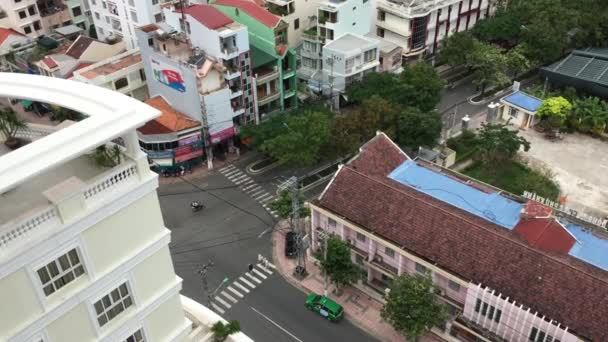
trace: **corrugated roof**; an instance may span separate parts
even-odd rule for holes
[[[138,129],[139,132],[143,134],[160,134],[175,133],[200,126],[201,123],[175,110],[160,96],[155,96],[145,101],[146,104],[161,111],[163,113],[157,118],[150,121]]]
[[[520,91],[514,93],[503,98],[502,100],[516,106],[524,109],[531,112],[536,112],[541,105],[542,104],[542,100],[533,96],[532,96]]]
[[[246,0],[217,0],[212,4],[215,5],[233,7],[237,8],[245,12],[250,16],[257,20],[266,26],[273,28],[279,23],[281,19],[277,16],[271,13],[256,3],[252,1]]]
[[[588,231],[577,225],[570,223],[566,223],[565,225],[569,232],[573,234],[578,241],[572,248],[569,253],[571,255],[596,266],[608,272],[608,240],[601,237],[597,236],[592,232]]]
[[[200,23],[210,29],[216,29],[229,24],[233,23],[233,20],[214,7],[209,5],[192,5],[187,7],[183,10],[185,14],[187,14],[191,16]],[[181,10],[177,10],[175,12],[181,12]]]
[[[562,60],[542,69],[545,71],[555,73],[574,78],[601,84],[608,85],[608,49],[604,48],[588,48],[584,50],[576,50]]]
[[[431,170],[419,165],[412,160],[408,160],[401,165],[389,174],[388,177],[402,184],[413,188],[437,199],[459,208],[486,220],[504,227],[508,229],[513,229],[520,219],[520,214],[523,208],[523,204],[514,201],[503,196],[496,192],[485,192],[471,186],[448,176]]]

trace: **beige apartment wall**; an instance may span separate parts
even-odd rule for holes
[[[78,305],[65,314],[61,316],[47,326],[46,330],[51,341],[77,341],[81,342],[94,341],[96,337],[89,313],[86,306],[86,301]]]
[[[11,336],[17,329],[21,328],[26,323],[31,321],[43,313],[43,309],[38,301],[36,293],[31,281],[25,269],[21,269],[5,277],[0,280],[0,341],[5,340],[5,337]]]
[[[176,281],[176,278],[172,263],[170,254],[167,245],[138,265],[133,271],[135,290],[141,303],[144,303],[159,294]]]
[[[180,299],[179,294],[176,294],[160,305],[159,307],[146,317],[145,322],[147,329],[147,342],[157,342],[166,341],[176,333],[176,329],[185,323],[184,311]]]

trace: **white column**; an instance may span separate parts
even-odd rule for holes
[[[346,240],[345,228],[344,224],[341,224],[341,227],[340,232],[341,238],[342,240]]]
[[[316,250],[316,234],[317,220],[315,219],[316,215],[315,216],[316,213],[313,208],[313,210],[311,212],[311,225],[310,229],[311,233],[311,248],[307,249],[310,251],[311,250]]]
[[[399,277],[402,273],[403,261],[403,256],[402,254],[398,254],[398,275]]]
[[[371,238],[367,237],[369,241],[368,244],[368,261],[372,261],[375,253],[374,250],[373,241]]]
[[[126,134],[127,135],[122,136],[122,138],[125,144],[125,146],[127,150],[127,155],[135,159],[138,157],[141,151],[139,146],[139,142],[138,137],[136,131],[131,131]]]

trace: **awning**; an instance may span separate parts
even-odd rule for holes
[[[33,105],[33,101],[27,100],[21,100],[20,102],[24,108],[27,108]]]

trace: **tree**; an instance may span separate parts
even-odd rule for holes
[[[270,210],[276,211],[278,216],[283,219],[288,219],[291,221],[293,216],[292,203],[292,192],[288,190],[284,190],[279,193],[279,197],[269,204]],[[306,217],[310,215],[310,209],[302,205],[300,205],[299,216],[302,217]],[[300,204],[302,204],[306,200],[302,192],[298,192],[298,199]]]
[[[596,97],[588,97],[574,101],[573,109],[574,108],[573,112],[575,117],[579,120],[580,124],[579,129],[584,132],[592,132],[598,135],[602,133],[606,126],[606,122],[608,119],[608,103],[605,102]]]
[[[518,131],[511,130],[504,124],[483,124],[477,135],[477,149],[482,162],[485,167],[495,170],[500,167],[502,163],[513,158],[523,145],[524,152],[530,150],[530,143],[524,138],[518,135]]]
[[[330,114],[326,112],[308,110],[298,114],[291,114],[285,118],[282,131],[277,136],[265,141],[260,145],[260,149],[279,161],[287,165],[296,166],[311,166],[322,158],[321,151],[329,141],[330,133]]]
[[[440,60],[444,63],[448,64],[453,67],[460,65],[465,65],[467,61],[467,55],[473,51],[475,43],[475,38],[468,32],[457,32],[447,38],[448,39],[443,40],[442,46],[440,52]]]
[[[506,55],[506,65],[510,75],[512,81],[521,73],[527,71],[530,67],[530,61],[526,57],[523,52],[521,48],[516,48],[509,51]]]
[[[318,258],[320,261],[320,267],[327,274],[338,290],[353,283],[359,279],[361,275],[361,271],[352,261],[350,248],[348,244],[336,236],[330,236],[326,241],[327,244],[326,259],[323,252],[319,253]]]
[[[392,325],[396,330],[409,339],[414,340],[423,335],[433,327],[444,324],[447,318],[447,311],[445,305],[440,303],[435,294],[437,290],[428,276],[416,275],[412,276],[404,274],[393,280],[384,305],[381,312],[381,317]]]
[[[107,145],[102,145],[97,147],[94,152],[92,156],[91,156],[96,165],[102,167],[106,167],[110,168],[119,165],[121,161],[121,153],[120,149],[118,145],[114,145],[108,149]]]
[[[15,136],[18,131],[27,127],[25,121],[19,118],[13,110],[9,108],[0,109],[0,131],[4,137],[5,141],[5,145],[9,146],[11,148],[16,148],[19,144],[19,140]]]
[[[487,87],[493,85],[498,86],[509,82],[509,79],[506,74],[507,63],[506,62],[506,58],[501,49],[495,47],[481,42],[475,42],[473,51],[467,56],[467,64],[473,71],[474,79],[473,83],[477,86],[481,88],[481,96],[483,96]]]
[[[283,116],[273,116],[257,125],[245,125],[241,128],[240,135],[241,139],[251,146],[260,148],[264,142],[274,138],[285,131],[284,123],[287,117]]]
[[[427,146],[431,147],[435,145],[441,133],[442,125],[441,116],[435,112],[424,112],[416,108],[411,107],[405,109],[399,116],[398,123],[397,141],[399,145],[407,147],[411,149],[417,149],[421,146]]]
[[[522,22],[521,19],[516,11],[507,9],[499,9],[494,16],[483,18],[475,24],[472,31],[474,35],[482,41],[499,44],[502,48],[510,48],[516,45],[520,39]]]
[[[545,99],[537,111],[537,113],[540,117],[548,122],[550,127],[555,129],[561,127],[568,116],[572,109],[572,104],[562,96],[552,97]]]
[[[416,107],[423,111],[429,111],[434,110],[436,106],[441,100],[441,91],[444,87],[445,83],[430,64],[426,63],[418,63],[413,66],[406,66],[400,77],[403,88],[403,94],[399,99],[399,103],[405,106],[409,106]]]
[[[396,102],[402,93],[400,80],[397,76],[391,73],[386,73],[372,72],[365,76],[361,81],[356,81],[346,88],[346,94],[349,100],[354,103],[361,103],[366,99],[373,97],[372,96],[377,95],[387,100]]]
[[[221,321],[217,321],[211,328],[211,331],[213,334],[214,341],[218,342],[222,342],[226,340],[229,335],[236,333],[240,331],[240,325],[238,321],[234,320],[227,323],[229,324],[225,324]]]
[[[381,130],[391,137],[396,137],[397,118],[399,109],[397,105],[375,94],[371,98],[364,100],[362,104],[357,108],[341,115],[336,116],[332,124],[331,131],[332,140],[331,149],[333,150],[327,153],[333,157],[340,157],[356,151],[361,145],[369,140],[375,135],[376,131]]]

